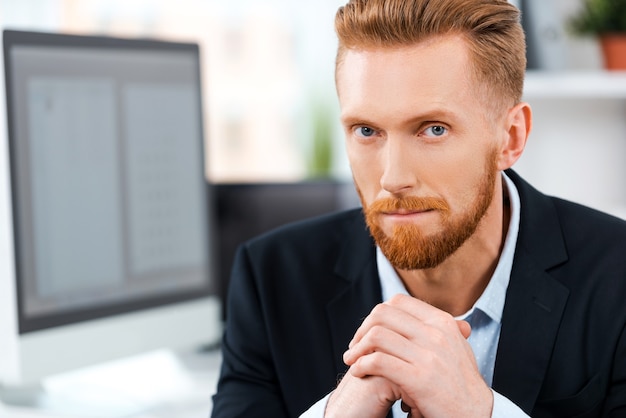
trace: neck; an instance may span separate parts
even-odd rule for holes
[[[495,197],[475,232],[460,248],[441,264],[432,269],[414,270],[398,270],[399,275],[408,291],[411,295],[424,301],[455,316],[462,315],[472,307],[484,291],[488,284],[497,266],[507,232],[510,216],[510,210],[507,199],[503,194],[503,181],[500,177],[496,183],[495,196],[503,196],[499,199]]]

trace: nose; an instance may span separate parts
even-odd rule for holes
[[[410,147],[406,140],[401,138],[387,138],[384,151],[381,154],[384,160],[383,163],[384,170],[380,182],[382,188],[389,193],[395,195],[404,194],[415,187],[417,183],[415,172],[417,162],[411,152]]]

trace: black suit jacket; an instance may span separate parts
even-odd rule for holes
[[[521,200],[521,223],[505,305],[494,373],[493,389],[510,399],[533,417],[626,417],[626,222],[587,208],[539,193],[513,172],[508,171],[519,191]],[[228,302],[227,320],[222,349],[223,363],[217,392],[214,398],[213,417],[296,417],[334,388],[346,369],[341,357],[360,322],[382,298],[375,258],[375,246],[367,231],[361,211],[357,209],[285,227],[248,242],[240,248],[234,264]]]

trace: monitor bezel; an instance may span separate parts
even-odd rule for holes
[[[32,46],[58,48],[86,48],[110,50],[145,51],[174,51],[190,53],[194,56],[196,81],[200,91],[197,96],[199,113],[198,118],[201,138],[198,155],[203,175],[206,171],[203,113],[200,46],[195,42],[177,42],[153,39],[54,33],[5,29],[3,33],[3,50],[5,78],[5,97],[7,124],[11,204],[13,221],[14,276],[17,301],[18,333],[22,334],[122,314],[204,298],[218,295],[215,277],[216,267],[216,257],[211,253],[215,242],[212,200],[212,192],[206,181],[201,182],[205,185],[200,192],[206,216],[207,276],[202,288],[177,292],[173,294],[154,296],[102,306],[77,309],[65,312],[29,317],[25,312],[23,299],[20,239],[17,187],[17,168],[14,163],[15,159],[15,122],[14,117],[12,83],[13,78],[11,50],[16,47]]]

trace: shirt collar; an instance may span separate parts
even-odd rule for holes
[[[510,208],[510,217],[509,226],[503,249],[495,270],[487,286],[482,294],[471,309],[458,319],[466,318],[477,309],[482,311],[494,321],[500,323],[504,306],[505,298],[512,268],[515,247],[519,230],[520,212],[521,205],[518,191],[510,178],[503,171],[504,195],[508,196]],[[396,294],[409,294],[394,268],[383,254],[378,246],[376,252],[378,271],[382,291],[383,301],[387,301]]]

